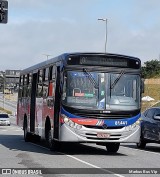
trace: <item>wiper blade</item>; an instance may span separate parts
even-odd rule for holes
[[[122,76],[123,74],[124,76],[124,72],[123,69],[119,75],[110,86],[110,89],[113,89],[114,87],[120,79]]]
[[[83,67],[83,71],[89,79],[96,89],[100,88],[99,87],[96,81],[93,77],[90,72],[89,72],[84,68]]]

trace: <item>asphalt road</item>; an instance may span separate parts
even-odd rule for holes
[[[72,173],[72,170],[77,169],[75,172],[77,174],[54,174],[55,177],[64,176],[102,176],[117,176],[121,177],[126,176],[147,176],[147,174],[140,175],[134,174],[129,174],[131,170],[139,172],[148,168],[149,168],[148,172],[152,173],[156,173],[155,168],[159,168],[160,164],[160,146],[155,144],[148,145],[146,150],[140,150],[136,149],[135,145],[131,144],[126,146],[122,145],[119,150],[117,154],[109,154],[103,147],[92,144],[80,144],[68,145],[65,147],[63,147],[61,152],[52,152],[44,146],[36,143],[28,142],[24,142],[23,137],[23,131],[18,127],[13,124],[10,126],[6,126],[0,127],[0,167],[4,169],[9,168],[18,169],[16,168],[25,169],[36,168],[44,170],[48,173],[53,173],[59,168],[58,172],[67,173]],[[54,176],[52,174],[48,175],[42,174],[33,176]],[[93,172],[98,174],[78,174],[81,173],[93,173]],[[85,171],[84,167],[85,168],[90,168],[89,170]],[[27,175],[15,175],[18,176],[29,176]],[[128,169],[122,169],[126,167]],[[143,168],[140,171],[139,168]],[[110,174],[114,172],[116,174]],[[149,173],[148,176],[152,176]],[[152,175],[153,176],[159,176],[157,175]],[[62,169],[67,168],[69,169]],[[126,173],[128,174],[121,174]]]
[[[52,152],[45,146],[41,144],[30,142],[25,142],[23,139],[23,132],[20,128],[15,125],[15,117],[11,117],[11,122],[12,122],[11,126],[0,126],[0,174],[3,168],[3,174],[5,169],[11,169],[11,171],[7,171],[7,173],[11,172],[14,173],[18,173],[20,174],[4,175],[0,175],[1,176],[24,176],[31,176],[30,174],[25,173],[38,173],[32,176],[41,176],[47,177],[49,176],[60,177],[62,176],[73,177],[85,176],[90,177],[101,177],[116,176],[120,177],[137,176],[159,176],[160,172],[160,145],[154,144],[148,144],[146,150],[140,150],[136,148],[135,144],[122,144],[117,154],[109,154],[103,146],[99,146],[92,144],[75,144],[67,145],[59,152]],[[36,171],[31,171],[31,169],[39,169]],[[154,175],[158,170],[159,174]]]

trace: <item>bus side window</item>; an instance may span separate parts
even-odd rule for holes
[[[38,71],[38,77],[37,90],[37,95],[36,93],[37,97],[42,97],[43,95],[43,81],[44,69],[43,71],[42,69]]]
[[[43,73],[42,77],[43,87],[42,92],[43,92],[42,96],[46,98],[48,95],[48,90],[49,82],[48,84],[49,80],[49,75],[48,71],[49,73],[49,68],[48,67],[44,69],[43,68]]]
[[[27,93],[27,75],[23,75],[23,79],[22,90],[22,97],[26,97]]]
[[[42,83],[41,83],[37,85],[37,97],[42,97],[43,95],[43,88]]]
[[[22,86],[19,86],[18,98],[22,98]]]
[[[50,67],[48,71],[49,84],[48,87],[48,96],[53,96],[54,98],[55,94],[55,80],[56,72],[55,74],[56,68],[56,66],[54,65]]]
[[[29,98],[31,95],[31,90],[32,78],[32,74],[30,74],[32,73],[28,74],[28,82],[27,95]]]
[[[45,69],[44,80],[47,81],[49,80],[49,68],[47,68]]]
[[[49,91],[48,86],[49,86],[48,82],[44,82],[46,83],[43,83],[43,97],[47,97],[48,95],[48,89]]]
[[[28,86],[24,85],[23,90],[23,97],[27,97],[27,87]]]
[[[19,85],[18,98],[22,98],[22,94],[23,84],[23,75],[21,75],[19,79]]]
[[[43,70],[39,70],[38,73],[38,83],[42,83],[43,75]]]

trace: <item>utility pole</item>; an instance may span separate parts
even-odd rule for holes
[[[8,21],[8,1],[0,0],[0,23],[2,23],[6,24]]]
[[[3,75],[3,109],[4,111],[5,98],[5,75]]]
[[[48,57],[53,55],[46,54],[42,54],[45,55],[47,58],[48,61]]]
[[[100,18],[97,20],[105,22],[105,54],[107,50],[107,48],[106,50],[107,46],[107,23],[108,19],[106,18]]]

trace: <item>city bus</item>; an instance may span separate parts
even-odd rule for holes
[[[108,152],[117,152],[121,143],[138,143],[140,138],[141,96],[143,88],[142,89],[141,72],[141,62],[139,58],[119,54],[99,53],[65,53],[54,58],[49,59],[45,61],[30,67],[21,71],[19,85],[17,112],[17,124],[24,130],[24,141],[31,141],[34,136],[46,141],[51,150],[58,150],[65,142],[74,143],[93,143],[105,146]]]

